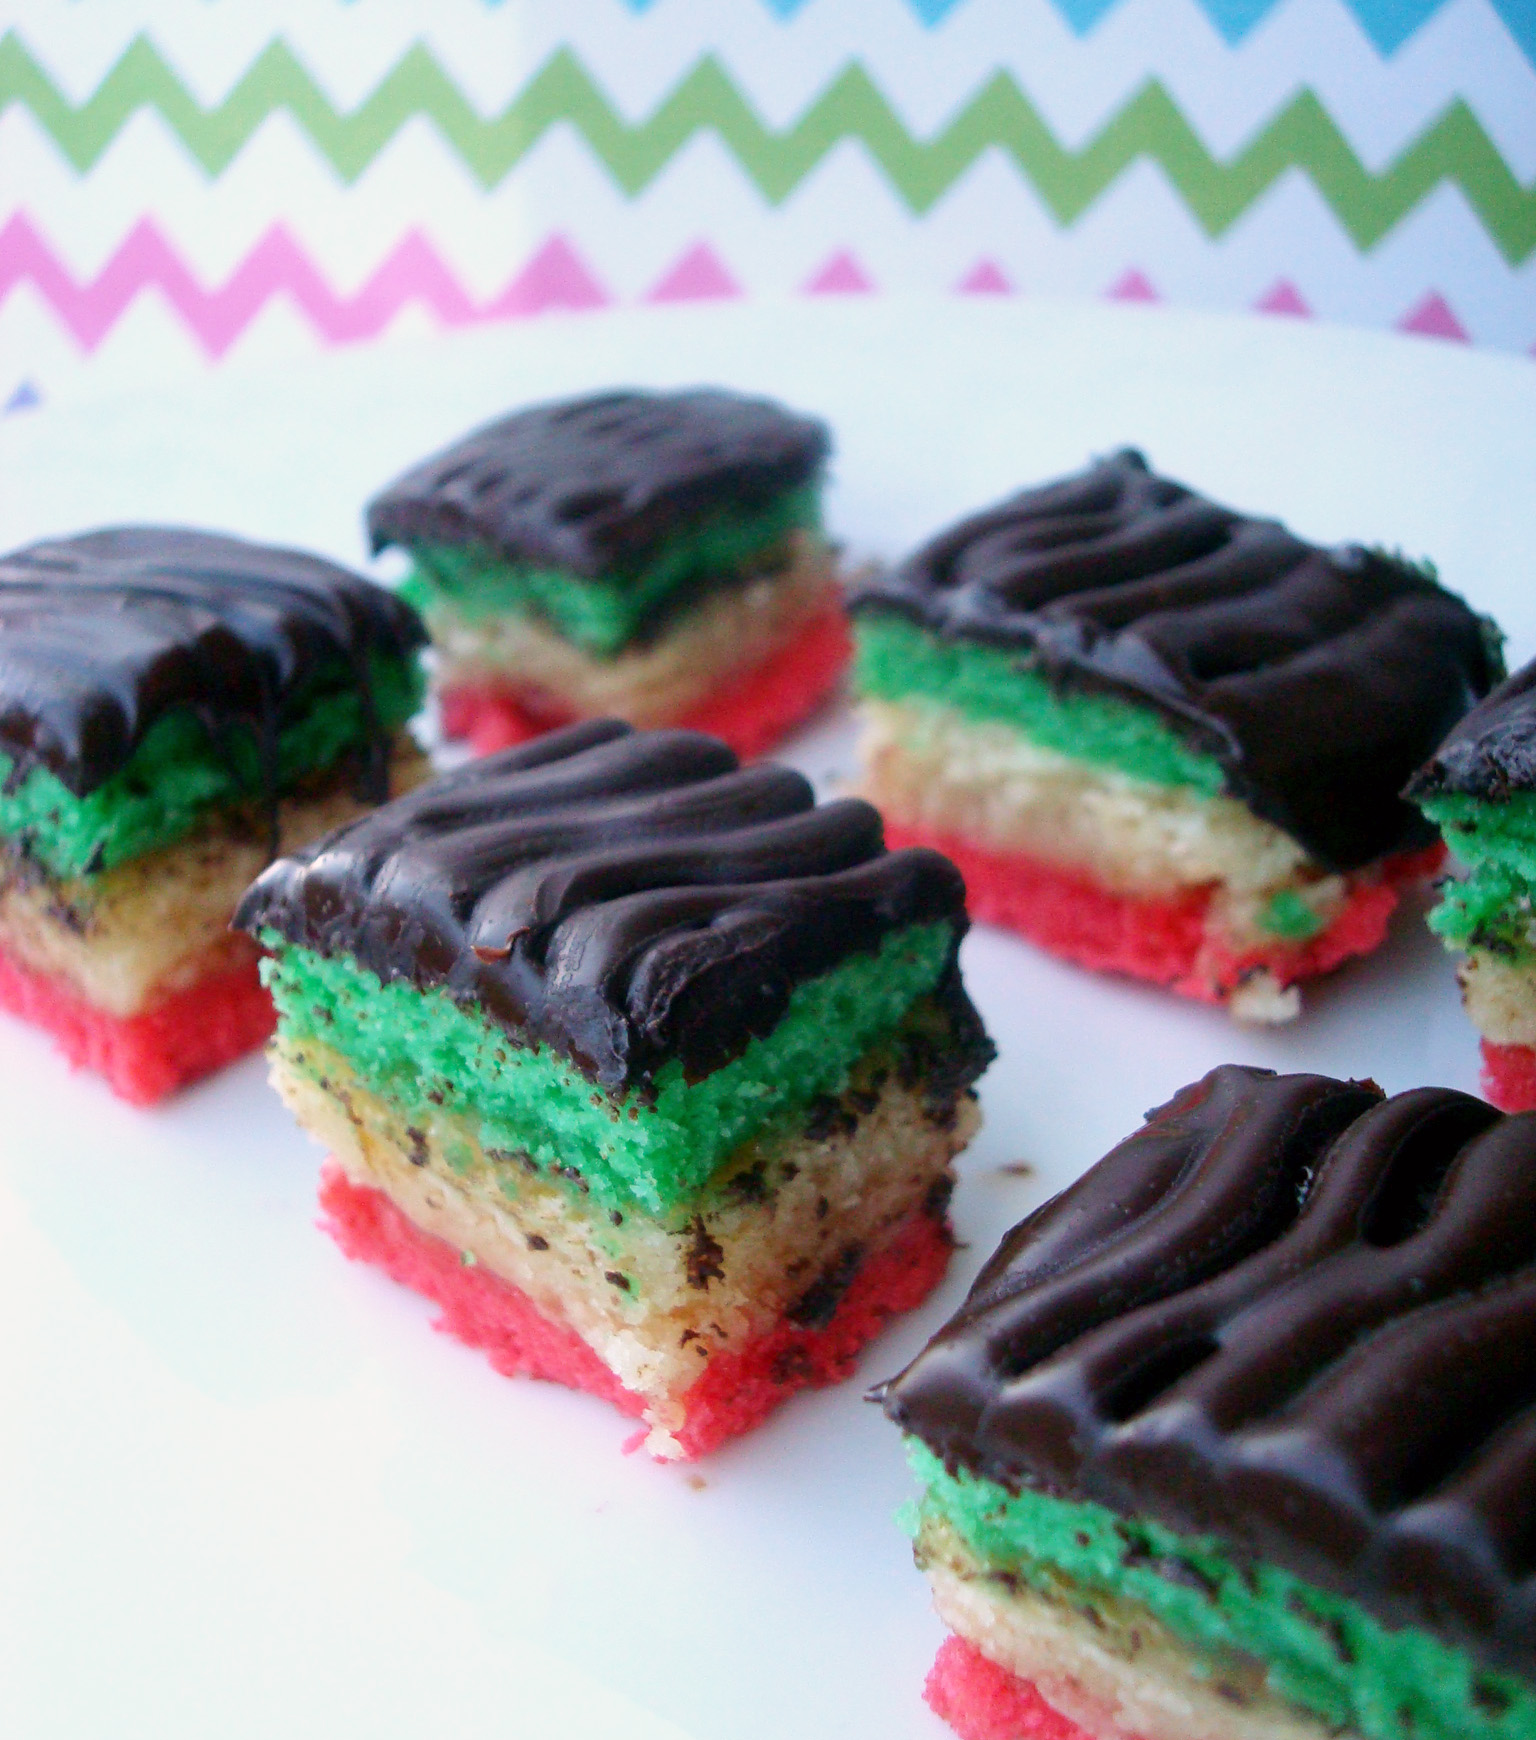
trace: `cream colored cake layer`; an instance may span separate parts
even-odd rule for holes
[[[811,618],[835,603],[839,595],[832,555],[818,539],[796,533],[792,558],[782,569],[709,594],[694,608],[678,616],[657,639],[605,659],[592,657],[534,617],[511,613],[475,622],[441,606],[428,611],[428,622],[438,654],[438,687],[501,685],[548,699],[555,708],[585,716],[602,715],[622,718],[641,728],[674,721],[727,681],[732,673],[760,663],[789,641]]]
[[[1300,844],[1229,796],[1206,797],[1185,788],[1156,784],[1040,747],[1006,726],[970,722],[943,705],[864,702],[861,746],[862,792],[891,818],[952,834],[998,851],[1023,853],[1083,875],[1115,893],[1156,898],[1214,885],[1210,926],[1236,948],[1276,942],[1258,918],[1278,891],[1292,892],[1309,906],[1323,929],[1336,918],[1348,897],[1349,881],[1318,868]]]
[[[947,706],[864,702],[861,748],[865,788],[895,814],[1002,851],[1019,851],[1089,871],[1100,885],[1121,893],[1154,896],[1219,882],[1236,894],[1262,899],[1280,887],[1300,886],[1322,896],[1321,874],[1300,844],[1229,796],[1207,797],[1188,788],[1158,784],[1040,747],[1007,726],[968,721]]]
[[[1496,1045],[1536,1046],[1536,963],[1511,962],[1482,950],[1473,950],[1457,966],[1465,1007],[1474,1025],[1483,1036]]]
[[[63,979],[97,1009],[126,1018],[224,966],[255,958],[250,940],[230,933],[229,920],[244,890],[269,860],[263,821],[251,810],[213,819],[195,835],[130,860],[98,876],[59,880],[27,864],[0,859],[0,949],[26,967]],[[344,789],[286,800],[279,805],[279,852],[290,852],[369,809]],[[398,795],[430,776],[430,765],[412,744],[399,746],[390,764],[391,795]]]
[[[668,1431],[681,1423],[683,1398],[711,1354],[739,1348],[791,1312],[815,1322],[818,1297],[830,1310],[861,1257],[877,1250],[946,1183],[951,1160],[970,1140],[980,1119],[969,1092],[950,1108],[934,1108],[873,1054],[861,1065],[847,1093],[803,1132],[751,1141],[737,1152],[687,1224],[673,1230],[642,1215],[609,1213],[527,1171],[512,1156],[491,1161],[461,1119],[442,1114],[429,1127],[406,1126],[385,1099],[362,1085],[344,1058],[311,1044],[288,1046],[280,1037],[272,1049],[274,1086],[296,1116],[355,1182],[379,1188],[418,1226],[455,1246],[527,1295],[544,1314],[573,1328],[630,1390],[647,1398],[652,1454],[677,1453]]]
[[[1047,1594],[987,1569],[941,1519],[925,1518],[917,1559],[929,1576],[936,1609],[946,1625],[992,1660],[1035,1686],[1047,1701],[1098,1740],[1355,1740],[1355,1732],[1326,1724],[1269,1689],[1261,1664],[1250,1658],[1204,1662],[1143,1607],[1095,1592],[1091,1623],[1064,1584],[1061,1594]]]

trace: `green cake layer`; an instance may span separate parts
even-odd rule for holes
[[[1153,711],[1101,695],[1060,689],[1019,663],[1017,655],[984,645],[941,638],[898,616],[864,613],[855,618],[854,684],[859,695],[895,703],[927,702],[948,705],[973,722],[1008,725],[1045,749],[1115,769],[1132,777],[1159,784],[1188,787],[1214,797],[1225,789],[1225,775],[1218,760],[1193,749]]]
[[[1326,928],[1326,920],[1294,889],[1282,888],[1270,896],[1257,918],[1260,928],[1283,941],[1297,943],[1308,941]]]
[[[1469,868],[1467,878],[1445,884],[1441,902],[1428,918],[1431,926],[1452,948],[1484,948],[1509,960],[1536,957],[1536,915],[1531,894],[1536,886],[1536,794],[1518,793],[1499,803],[1460,794],[1445,794],[1418,800],[1422,811],[1441,829],[1450,851]]]
[[[890,935],[877,954],[856,955],[793,991],[786,1013],[770,1035],[752,1040],[738,1058],[691,1084],[675,1060],[659,1070],[651,1102],[634,1093],[616,1103],[555,1051],[518,1046],[507,1032],[439,990],[423,992],[400,980],[386,984],[348,958],[326,958],[267,933],[261,940],[272,952],[263,969],[279,1014],[279,1041],[317,1041],[343,1055],[364,1082],[414,1121],[432,1122],[438,1112],[465,1117],[485,1149],[528,1157],[540,1171],[612,1209],[635,1206],[663,1218],[686,1206],[735,1148],[775,1123],[796,1123],[815,1098],[842,1093],[858,1058],[892,1033],[945,973],[952,947],[952,927],[938,922]]]
[[[711,581],[731,577],[798,531],[817,531],[820,525],[819,485],[808,485],[787,493],[755,513],[718,512],[673,535],[644,567],[587,579],[560,570],[512,564],[480,546],[413,545],[410,552],[416,567],[402,591],[425,614],[444,609],[471,621],[512,611],[539,614],[581,649],[600,657],[612,656],[645,633],[670,608]]]
[[[65,878],[100,872],[189,835],[212,809],[256,796],[263,790],[263,773],[255,731],[235,731],[216,746],[202,721],[190,711],[168,712],[151,727],[123,767],[86,796],[75,796],[48,768],[36,767],[9,790],[12,759],[0,751],[0,839],[24,839],[30,856],[55,875]],[[352,750],[366,746],[372,732],[348,672],[346,688],[320,694],[299,717],[279,732],[276,748],[276,783],[280,792],[309,774],[323,772]],[[423,678],[417,662],[375,656],[372,662],[373,703],[378,725],[387,732],[397,730],[422,704]]]
[[[927,1492],[906,1522],[918,1537],[929,1518],[947,1523],[978,1558],[1093,1620],[1094,1597],[1112,1605],[1118,1620],[1127,1605],[1142,1610],[1197,1653],[1243,1652],[1265,1663],[1271,1689],[1329,1723],[1357,1730],[1371,1740],[1532,1740],[1536,1735],[1536,1690],[1509,1674],[1492,1672],[1420,1629],[1390,1629],[1355,1603],[1264,1562],[1239,1566],[1215,1539],[1182,1536],[1148,1519],[1127,1519],[1095,1503],[1058,1499],[1027,1490],[1017,1493],[965,1472],[953,1474],[919,1441],[908,1439],[908,1460]]]

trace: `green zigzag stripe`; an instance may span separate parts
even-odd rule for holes
[[[136,110],[154,108],[208,174],[219,175],[273,112],[288,111],[346,183],[356,179],[409,119],[429,118],[483,186],[494,186],[556,125],[575,128],[628,196],[640,194],[697,133],[715,132],[770,203],[781,203],[841,142],[860,141],[912,212],[925,213],[990,148],[1006,152],[1061,224],[1073,224],[1132,164],[1144,159],[1158,164],[1208,235],[1222,235],[1289,170],[1306,174],[1358,248],[1369,249],[1442,182],[1459,188],[1509,264],[1519,264],[1536,249],[1536,186],[1521,185],[1464,100],[1457,98],[1381,173],[1367,169],[1315,94],[1301,90],[1227,162],[1212,156],[1160,82],[1150,81],[1079,151],[1061,145],[1011,76],[997,72],[932,139],[914,139],[863,67],[853,63],[782,133],[766,126],[714,57],[703,57],[648,118],[632,124],[623,119],[569,48],[557,50],[506,109],[489,119],[478,114],[425,46],[413,45],[358,109],[340,114],[283,40],[270,42],[221,104],[203,109],[147,37],[137,37],[86,102],[72,106],[12,30],[0,39],[0,104],[23,103],[81,173],[93,166]]]

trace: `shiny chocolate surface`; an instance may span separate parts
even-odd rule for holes
[[[408,659],[426,638],[415,611],[388,591],[329,561],[308,554],[180,527],[124,526],[31,545],[0,558],[0,750],[12,758],[12,782],[42,765],[78,796],[85,796],[123,768],[150,728],[168,712],[188,710],[204,721],[215,747],[233,726],[250,728],[269,763],[280,728],[307,703],[317,684],[352,681],[371,716],[370,652]],[[373,781],[381,795],[385,744],[374,730]]]
[[[1226,1065],[1186,1088],[1089,1172],[1009,1233],[956,1316],[883,1394],[887,1414],[947,1460],[1010,1486],[1096,1500],[1129,1517],[1150,1516],[1190,1535],[1216,1536],[1240,1558],[1270,1560],[1360,1601],[1390,1623],[1414,1623],[1449,1637],[1489,1663],[1536,1675],[1536,1113],[1508,1117],[1469,1095],[1428,1087],[1386,1099],[1374,1085]]]
[[[1536,790],[1536,662],[1514,673],[1457,725],[1409,785],[1408,795],[1415,798],[1457,793],[1499,803],[1516,794]]]
[[[783,494],[817,479],[831,449],[826,425],[765,401],[714,388],[669,393],[618,391],[530,407],[479,429],[414,467],[370,503],[366,521],[375,552],[392,543],[478,545],[512,562],[555,567],[586,578],[642,566],[668,538],[712,511],[758,511]]]
[[[1060,688],[1094,690],[1156,711],[1195,748],[1219,760],[1230,791],[1303,844],[1327,868],[1345,871],[1430,842],[1434,833],[1399,793],[1411,773],[1500,676],[1484,622],[1461,600],[1402,559],[1355,546],[1321,549],[1293,536],[1277,523],[1237,514],[1151,472],[1142,454],[1125,449],[1060,482],[1026,491],[943,532],[854,600],[855,611],[896,613],[941,636],[1002,648]]]
[[[674,1056],[692,1077],[707,1074],[779,1023],[795,986],[910,925],[946,920],[955,935],[944,994],[967,1012],[953,956],[965,927],[963,880],[946,858],[925,849],[886,852],[878,812],[858,799],[818,805],[802,775],[769,763],[743,768],[716,738],[681,730],[636,731],[616,721],[588,721],[452,771],[267,871],[246,894],[235,923],[255,935],[268,929],[320,954],[349,956],[387,981],[443,988],[524,1042],[549,1044],[610,1090],[644,1082]]]

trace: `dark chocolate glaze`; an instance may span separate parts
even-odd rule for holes
[[[425,643],[425,632],[413,609],[384,589],[317,556],[192,529],[132,525],[37,543],[0,558],[0,749],[13,759],[12,784],[42,765],[78,796],[86,796],[123,768],[150,728],[165,714],[184,709],[203,719],[216,746],[233,727],[252,729],[270,770],[279,729],[322,688],[356,684],[368,720],[373,720],[369,653],[408,659]],[[382,798],[386,746],[374,720],[368,784]]]
[[[1155,709],[1194,747],[1221,763],[1229,790],[1334,870],[1346,870],[1431,842],[1434,833],[1399,793],[1407,777],[1499,676],[1484,623],[1464,602],[1400,560],[1355,546],[1329,550],[1306,544],[1276,523],[1241,516],[1150,472],[1141,454],[1125,449],[1058,483],[1026,491],[944,532],[853,600],[855,611],[896,613],[938,634],[1018,652],[1022,664],[1060,687],[1099,691]]]
[[[1009,1233],[957,1315],[883,1394],[887,1414],[946,1459],[1006,1484],[1096,1500],[1131,1518],[1151,1516],[1184,1533],[1217,1536],[1243,1561],[1268,1560],[1359,1601],[1389,1624],[1421,1624],[1488,1663],[1536,1679],[1536,1114],[1505,1116],[1464,1093],[1424,1088],[1386,1099],[1374,1085],[1225,1065],[1181,1092],[1088,1173]]]
[[[1406,795],[1413,799],[1448,794],[1465,795],[1500,803],[1514,794],[1536,790],[1536,662],[1510,676],[1459,723],[1409,785]]]
[[[674,1056],[695,1079],[720,1066],[778,1023],[795,986],[912,924],[947,920],[955,932],[944,992],[966,1010],[953,952],[965,927],[963,882],[950,861],[929,850],[885,851],[878,812],[857,799],[817,806],[809,783],[788,768],[766,764],[743,768],[720,740],[684,730],[637,732],[615,721],[591,720],[447,774],[296,855],[276,862],[247,892],[234,922],[254,935],[269,929],[324,956],[348,955],[380,977],[444,991],[501,1025],[517,1042],[549,1044],[610,1091],[645,1085]]]
[[[369,504],[366,521],[375,552],[390,544],[484,545],[510,561],[552,566],[586,577],[618,577],[643,565],[673,533],[712,509],[755,510],[819,476],[830,450],[830,435],[822,422],[792,414],[774,403],[715,389],[667,393],[619,391],[531,407],[477,430],[408,472]]]

